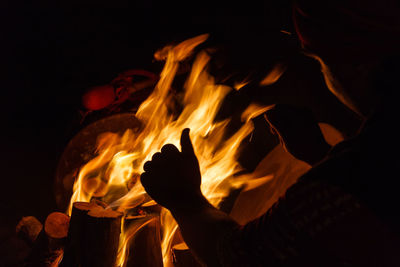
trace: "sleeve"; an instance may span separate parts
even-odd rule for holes
[[[340,188],[325,182],[304,177],[300,179],[298,183],[289,188],[284,197],[279,200],[268,212],[259,218],[243,226],[237,228],[220,239],[218,243],[218,256],[222,266],[328,266],[325,264],[321,265],[321,261],[326,262],[328,256],[314,241],[316,236],[334,224],[345,222],[346,216],[356,211],[360,206],[357,199]],[[336,266],[342,266],[334,259],[330,259],[332,265],[334,261]]]

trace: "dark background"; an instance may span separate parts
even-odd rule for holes
[[[1,2],[1,49],[4,80],[1,84],[1,113],[3,117],[1,131],[1,173],[0,177],[1,237],[3,241],[13,233],[15,225],[22,216],[33,215],[43,221],[48,213],[57,209],[54,198],[54,175],[59,157],[67,143],[80,128],[79,120],[80,98],[85,89],[91,86],[107,84],[119,73],[127,69],[140,68],[157,71],[157,67],[152,61],[154,52],[168,43],[180,41],[204,33],[211,33],[211,42],[223,44],[227,49],[227,69],[261,69],[283,59],[291,62],[288,72],[278,86],[269,88],[262,94],[267,102],[290,103],[311,108],[320,120],[329,122],[349,134],[353,132],[356,119],[331,96],[323,85],[318,65],[300,54],[296,36],[284,34],[279,30],[293,32],[289,1],[261,2],[242,1],[238,4],[213,1],[177,3],[147,1],[103,4],[96,2],[75,5],[67,1],[63,4],[43,3],[21,4]]]

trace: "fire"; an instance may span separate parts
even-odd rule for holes
[[[287,67],[284,65],[280,63],[276,65],[272,68],[272,69],[268,74],[268,75],[264,77],[264,79],[260,82],[260,86],[267,86],[272,84],[278,81],[281,76],[283,75],[286,70]]]
[[[174,46],[168,46],[155,53],[155,59],[160,60],[165,60],[165,64],[152,94],[141,105],[136,113],[136,117],[142,122],[143,126],[139,132],[128,130],[121,136],[114,133],[105,133],[98,138],[97,156],[82,167],[74,184],[73,193],[68,211],[71,214],[71,204],[76,201],[90,201],[93,196],[101,196],[109,204],[109,208],[117,209],[125,212],[134,207],[150,201],[138,178],[143,171],[143,164],[165,144],[170,143],[180,147],[179,143],[181,132],[184,128],[190,128],[192,142],[199,161],[202,177],[202,192],[213,205],[218,206],[222,199],[227,196],[232,188],[238,187],[246,181],[235,179],[234,174],[242,169],[237,160],[240,144],[253,130],[251,118],[265,111],[266,107],[252,105],[242,114],[243,126],[227,139],[226,134],[226,127],[229,120],[213,122],[222,101],[228,92],[233,89],[227,86],[215,84],[214,78],[207,72],[207,66],[211,57],[205,52],[201,50],[196,56],[186,81],[182,95],[178,95],[183,109],[178,113],[174,108],[173,96],[170,90],[180,63],[191,55],[196,47],[207,39],[208,35],[201,35]],[[162,249],[164,266],[172,266],[170,252],[178,226],[167,209],[162,209],[160,216],[162,231]],[[129,240],[134,234],[146,221],[140,225],[136,225],[131,229],[122,229],[121,241],[118,262],[119,266],[123,266]]]

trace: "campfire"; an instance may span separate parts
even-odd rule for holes
[[[179,146],[180,134],[184,128],[190,128],[191,137],[199,162],[202,175],[202,192],[212,205],[221,208],[227,200],[233,203],[227,211],[239,222],[245,223],[266,211],[309,166],[295,159],[278,146],[263,160],[269,162],[284,161],[288,167],[284,169],[275,164],[265,164],[251,173],[244,173],[238,160],[244,140],[252,134],[254,128],[252,120],[272,107],[250,104],[241,115],[241,126],[228,131],[231,118],[216,121],[217,114],[226,95],[233,90],[237,90],[246,85],[246,80],[235,88],[215,82],[214,77],[207,71],[211,56],[207,50],[201,50],[197,47],[207,40],[208,35],[201,35],[174,45],[167,46],[155,53],[155,59],[164,62],[164,66],[155,83],[152,93],[140,104],[137,111],[117,114],[96,122],[88,126],[72,140],[69,146],[80,147],[74,154],[85,162],[79,166],[70,162],[60,162],[64,170],[59,175],[69,203],[66,212],[54,212],[49,215],[43,225],[33,217],[24,217],[16,228],[18,232],[33,243],[34,248],[27,260],[30,265],[61,266],[186,266],[198,264],[181,237],[179,228],[169,211],[160,206],[147,195],[140,182],[140,175],[143,171],[143,164],[147,161],[167,143]],[[263,81],[262,86],[267,86],[278,80],[284,69],[280,64]],[[183,90],[174,89],[174,83],[183,66],[187,66],[190,61],[190,70],[185,73]],[[85,140],[85,134],[91,136],[96,132],[96,139]]]

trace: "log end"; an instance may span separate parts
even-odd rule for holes
[[[25,216],[27,217],[22,217],[22,218],[19,222],[16,227],[16,231],[17,235],[21,237],[31,243],[35,242],[39,234],[42,230],[43,226],[42,224],[36,217],[32,216]]]
[[[70,218],[69,216],[63,213],[59,212],[53,212],[46,218],[44,229],[47,235],[48,236],[52,238],[59,238],[59,239],[68,237],[67,236]]]

